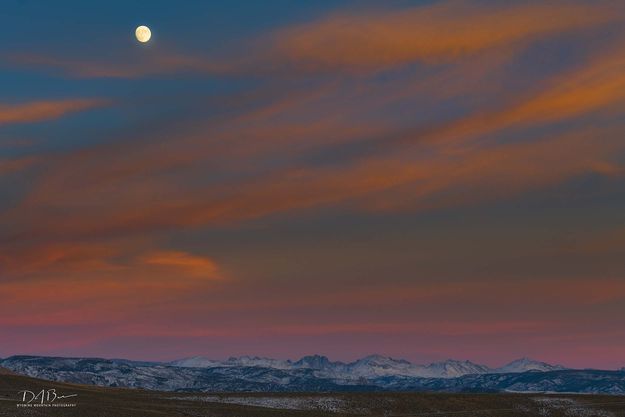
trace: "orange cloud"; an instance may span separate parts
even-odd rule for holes
[[[72,76],[84,78],[128,78],[189,72],[219,75],[288,73],[297,75],[298,71],[335,70],[381,70],[416,62],[432,64],[454,61],[493,48],[517,49],[532,41],[553,35],[602,26],[618,20],[620,7],[605,1],[591,5],[580,2],[557,2],[516,5],[494,3],[485,5],[474,2],[448,0],[431,5],[408,8],[361,11],[345,10],[308,23],[298,24],[279,29],[267,35],[258,35],[255,41],[239,42],[237,47],[212,56],[161,49],[130,53],[107,60],[91,60],[35,54],[20,54],[9,57],[12,64],[21,66],[56,68]]]
[[[138,233],[179,227],[236,222],[283,211],[355,202],[352,207],[380,210],[427,208],[487,201],[493,198],[509,197],[529,190],[556,184],[569,178],[587,173],[617,176],[623,174],[623,168],[611,157],[622,148],[621,127],[586,129],[579,132],[536,138],[531,141],[498,145],[421,148],[407,151],[399,147],[397,152],[371,156],[338,166],[288,168],[238,180],[236,188],[229,184],[190,185],[179,183],[179,178],[159,175],[162,165],[132,166],[133,156],[108,160],[103,153],[79,153],[76,163],[61,163],[48,173],[40,185],[24,203],[11,214],[15,222],[43,233],[62,236],[134,235]],[[81,212],[77,216],[55,215],[58,210],[48,211],[45,207],[63,208],[64,212]],[[156,153],[157,160],[146,159],[148,163],[160,161],[169,164],[165,154]],[[118,197],[114,201],[100,198],[112,192]],[[94,200],[103,201],[96,208],[85,203]],[[124,172],[137,174],[109,177]],[[73,175],[79,167],[82,175]]]
[[[36,276],[48,274],[64,274],[78,276],[89,276],[106,273],[126,275],[130,270],[138,273],[137,280],[149,270],[152,277],[168,276],[175,273],[178,278],[199,276],[209,278],[220,278],[217,265],[212,259],[179,251],[152,250],[146,253],[133,255],[140,248],[155,246],[149,238],[136,238],[134,239],[118,239],[99,242],[86,240],[82,241],[31,244],[13,247],[8,245],[0,254],[0,271],[10,276]]]
[[[207,73],[223,73],[228,71],[229,65],[205,58],[166,51],[153,51],[141,55],[133,54],[126,56],[120,56],[110,60],[89,60],[60,57],[37,54],[25,54],[13,55],[10,59],[12,63],[16,65],[36,68],[45,67],[62,70],[63,72],[79,78],[137,78],[145,76],[182,72]]]
[[[37,122],[56,119],[68,114],[103,106],[109,103],[105,100],[99,99],[69,99],[65,100],[46,100],[31,102],[20,104],[0,104],[0,126],[11,124]]]
[[[216,262],[209,258],[178,251],[168,251],[154,250],[144,255],[131,256],[140,247],[142,251],[155,244],[148,240],[123,241],[119,240],[108,240],[104,243],[89,241],[32,245],[22,245],[18,247],[4,246],[0,254],[0,273],[2,277],[0,288],[0,299],[4,300],[0,308],[0,325],[76,325],[88,323],[122,323],[130,316],[141,314],[154,306],[180,302],[184,298],[202,291],[210,292],[213,281],[223,277]]]
[[[596,55],[587,64],[556,77],[543,85],[539,85],[537,91],[521,97],[509,98],[510,103],[497,110],[477,112],[454,122],[434,129],[418,137],[405,138],[404,142],[421,142],[425,141],[440,142],[452,141],[461,142],[477,138],[483,135],[510,128],[522,129],[579,117],[587,116],[600,111],[614,113],[618,107],[625,103],[625,59],[617,52],[624,43],[620,42]]]
[[[558,184],[574,177],[592,173],[616,177],[625,175],[625,169],[612,156],[624,149],[620,140],[623,128],[603,129],[598,128],[552,137],[533,138],[531,142],[522,141],[510,144],[452,148],[441,151],[437,158],[427,158],[415,164],[414,174],[384,193],[365,200],[364,205],[377,210],[414,210],[420,208],[434,208],[479,203],[495,199],[509,198],[522,193]],[[387,169],[378,169],[378,175],[382,177],[398,169],[392,167],[390,158]]]
[[[17,275],[21,276],[42,273],[87,273],[100,270],[105,271],[120,269],[121,265],[115,263],[115,259],[130,248],[129,242],[117,241],[113,243],[75,242],[56,242],[47,244],[43,243],[12,247],[6,247],[0,255],[0,270],[9,275]]]
[[[431,5],[391,11],[348,12],[333,14],[323,19],[278,31],[272,38],[276,45],[275,54],[279,57],[286,57],[293,63],[321,69],[383,69],[415,61],[435,62],[451,60],[489,48],[505,45],[513,47],[522,42],[534,40],[547,35],[600,25],[616,18],[604,1],[601,7],[571,2],[557,2],[514,5],[493,3],[483,6],[468,1],[445,1]]]
[[[14,172],[18,172],[28,168],[34,165],[40,159],[37,157],[21,157],[23,158],[5,159],[0,159],[0,175],[9,174]]]
[[[184,252],[176,251],[161,251],[149,253],[140,258],[141,262],[147,265],[169,268],[173,270],[181,270],[195,276],[200,276],[206,278],[217,278],[217,266],[214,261],[205,257],[195,256]]]

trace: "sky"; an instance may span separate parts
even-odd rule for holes
[[[346,361],[375,353],[422,363],[454,358],[498,366],[523,356],[573,367],[621,368],[625,361],[625,6],[615,1],[496,1],[492,0],[264,2],[5,0],[0,11],[0,356],[24,354],[166,360],[198,355],[219,359],[242,354],[296,359],[311,353]],[[146,45],[136,42],[134,28],[148,24],[154,36]]]

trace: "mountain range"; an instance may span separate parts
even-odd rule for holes
[[[493,392],[505,391],[524,392],[570,392],[616,394],[625,394],[625,371],[585,370],[574,370],[525,358],[514,361],[500,368],[491,368],[468,361],[449,360],[425,365],[417,365],[405,360],[378,355],[372,355],[348,363],[331,361],[326,356],[312,355],[295,361],[245,356],[220,360],[195,357],[168,362],[133,361],[122,359],[72,358],[29,356],[13,356],[0,361],[0,366],[16,373],[48,380],[116,387],[129,387],[169,391],[231,392],[338,391],[396,391]]]
[[[369,379],[384,376],[404,376],[428,378],[454,378],[471,374],[506,373],[514,373],[530,371],[542,371],[565,370],[561,365],[553,365],[526,358],[516,360],[500,368],[492,368],[469,361],[449,360],[423,365],[414,364],[404,359],[397,359],[375,354],[348,363],[336,361],[330,361],[327,357],[319,355],[305,356],[296,361],[267,358],[252,356],[232,357],[224,361],[214,360],[199,356],[168,362],[169,365],[180,367],[202,368],[233,367],[250,366],[285,370],[304,369],[312,369],[317,377],[349,380],[361,378]]]

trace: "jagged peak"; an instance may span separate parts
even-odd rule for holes
[[[537,371],[561,370],[566,368],[560,365],[554,365],[544,362],[532,359],[528,357],[523,357],[512,361],[500,368],[498,368],[498,371],[503,372],[514,372]]]
[[[381,362],[385,362],[402,363],[409,364],[410,362],[404,359],[399,359],[393,358],[389,356],[385,356],[380,354],[371,354],[355,361],[355,363],[360,363]]]

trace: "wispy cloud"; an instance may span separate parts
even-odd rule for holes
[[[27,123],[38,122],[56,119],[69,114],[104,106],[110,103],[108,100],[100,99],[67,99],[63,100],[45,100],[14,104],[0,103],[0,126],[19,123]]]
[[[166,47],[119,55],[112,59],[89,59],[33,53],[12,55],[9,60],[14,65],[36,68],[53,68],[71,76],[82,78],[132,78],[179,73],[202,73],[212,75],[229,75],[287,73],[291,76],[298,72],[323,71],[379,71],[417,62],[430,65],[454,61],[494,48],[519,49],[531,42],[557,35],[605,25],[620,19],[619,6],[603,1],[599,5],[581,1],[570,2],[517,4],[485,3],[449,0],[410,8],[384,8],[365,11],[343,10],[309,22],[293,24],[258,36],[253,40],[239,40],[237,44],[210,56],[197,52],[182,52]]]
[[[276,33],[273,39],[278,57],[286,58],[294,64],[319,69],[384,69],[412,62],[433,63],[451,61],[486,49],[504,45],[508,48],[517,48],[526,42],[556,34],[601,25],[616,18],[609,8],[573,2],[537,3],[524,5],[495,3],[479,5],[473,2],[461,1],[447,1],[409,9],[335,13],[319,20],[285,29]]]
[[[231,68],[230,64],[225,63],[198,56],[167,51],[147,51],[142,55],[131,54],[106,60],[101,59],[89,60],[82,58],[65,57],[42,54],[17,54],[10,57],[10,62],[17,66],[36,69],[47,68],[78,78],[138,78],[148,76],[155,76],[173,73],[194,73],[223,74],[228,72]]]
[[[21,158],[3,159],[0,158],[0,175],[3,175],[21,171],[30,167],[34,165],[39,161],[39,157],[19,157]]]
[[[217,266],[214,261],[208,258],[189,254],[184,252],[176,251],[159,251],[152,252],[142,256],[140,260],[143,264],[160,268],[167,268],[173,271],[181,271],[196,276],[207,278],[214,278],[218,277],[217,272]]]

